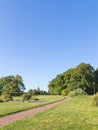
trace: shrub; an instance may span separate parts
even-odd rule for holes
[[[0,99],[0,103],[4,102],[2,101],[4,100]]]
[[[38,98],[34,97],[33,96],[32,100],[36,101],[40,100]]]
[[[30,99],[31,98],[31,94],[23,94],[22,98],[23,96],[23,101],[26,101]]]
[[[68,96],[72,97],[76,96],[87,95],[85,91],[81,89],[77,89],[73,91],[70,91],[68,95]]]
[[[65,96],[68,95],[68,94],[70,90],[67,89],[63,89],[61,93],[61,95]]]
[[[1,97],[2,93],[0,90],[0,95]]]
[[[94,106],[98,106],[98,92],[97,94],[93,96],[93,98],[92,102]]]
[[[2,94],[3,101],[6,102],[14,100],[13,99],[11,95],[9,94],[3,93],[5,94]]]
[[[13,92],[9,93],[11,96],[22,96],[23,94],[23,92]]]

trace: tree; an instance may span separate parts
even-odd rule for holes
[[[76,67],[75,71],[72,75],[70,81],[70,85],[75,87],[74,88],[73,90],[79,88],[83,89],[85,91],[89,94],[93,94],[93,83],[95,79],[94,78],[94,68],[89,64],[82,63]]]
[[[51,80],[48,85],[49,93],[52,94],[61,94],[61,93],[64,88],[64,91],[69,91],[74,90],[79,88],[83,90],[87,93],[89,94],[93,94],[93,83],[95,80],[95,76],[96,78],[96,86],[98,83],[98,71],[97,69],[95,74],[95,70],[94,69],[90,64],[82,63],[77,66],[73,68],[68,69],[67,71],[62,74],[58,75],[53,79],[52,78],[52,82]],[[96,76],[94,75],[96,74]]]
[[[39,89],[41,88],[37,87],[37,89],[29,89],[28,92],[29,94],[34,95],[46,95],[49,94],[45,91]]]
[[[63,79],[63,74],[60,74],[55,77],[57,78],[55,78],[51,81],[50,82],[48,85],[49,91],[47,91],[51,94],[60,95],[61,94],[61,90],[62,90],[64,86]]]
[[[97,68],[94,73],[95,77],[94,86],[95,84],[94,88],[95,86],[95,92],[98,92],[98,68]]]
[[[8,76],[0,78],[0,90],[3,92],[11,93],[14,92],[20,92],[25,90],[25,87],[21,76],[19,75],[15,75],[17,76]]]

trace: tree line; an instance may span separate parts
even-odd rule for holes
[[[15,96],[19,96],[25,93],[28,93],[32,95],[47,95],[48,93],[46,91],[42,90],[38,87],[37,89],[29,89],[28,92],[24,92],[25,89],[26,91],[25,85],[24,85],[22,77],[20,75],[12,76],[14,75],[10,75],[8,76],[7,76],[0,78],[0,95],[4,93],[11,94],[9,95]]]
[[[66,71],[60,74],[59,74],[49,82],[48,87],[48,93],[46,91],[40,90],[39,86],[37,89],[29,89],[28,92],[29,93],[32,95],[44,95],[49,94],[54,95],[59,95],[63,92],[67,93],[73,90],[80,88],[86,92],[88,94],[93,94],[97,92],[98,92],[98,67],[97,69],[93,69],[95,68],[89,64],[83,63],[82,63],[77,66],[73,68],[70,68]],[[22,77],[19,75],[14,76],[9,75],[11,76],[7,76],[0,78],[0,94],[5,93],[10,93],[14,96],[20,95],[24,93],[24,90],[26,90],[25,85],[24,85]]]
[[[37,89],[29,89],[28,92],[30,95],[48,95],[48,92],[45,91],[40,89],[38,86]]]
[[[49,82],[48,87],[48,91],[50,94],[54,94],[57,95],[62,93],[62,91],[65,91],[67,93],[71,91],[79,88],[83,90],[88,94],[93,94],[97,92],[98,90],[98,68],[95,70],[90,64],[82,63],[77,66],[73,68],[69,68],[68,70],[63,73],[58,75],[53,79]]]

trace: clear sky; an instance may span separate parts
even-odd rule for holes
[[[31,88],[33,89],[39,87],[44,90],[47,90],[47,86],[49,82],[58,74],[62,73],[71,67],[75,67],[82,62],[89,63],[96,69],[98,66],[98,0],[0,0],[0,77],[10,75],[14,75],[18,74],[22,76],[25,86],[27,90]]]

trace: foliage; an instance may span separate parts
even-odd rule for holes
[[[63,78],[64,78],[63,74],[60,74],[55,77],[57,78],[55,78],[51,81],[50,81],[48,86],[49,90],[49,92],[48,90],[49,94],[54,95],[60,95],[61,94],[61,90],[65,89],[64,88]]]
[[[98,68],[97,68],[94,73],[95,77],[95,92],[98,92]]]
[[[29,94],[23,94],[22,98],[23,96],[23,101],[26,101],[30,99],[31,97],[31,95]]]
[[[52,94],[57,94],[55,95],[61,94],[63,89],[67,89],[71,91],[76,89],[79,88],[83,90],[87,93],[89,94],[93,94],[94,92],[94,91],[93,83],[95,82],[95,83],[96,88],[95,91],[97,91],[98,87],[96,85],[98,81],[98,70],[95,71],[93,67],[90,64],[82,63],[77,66],[73,68],[68,69],[67,71],[62,74],[57,75],[53,80],[52,78],[52,82],[51,80],[48,85],[49,93]],[[95,81],[95,77],[96,79],[96,83]]]
[[[22,91],[18,92],[14,92],[8,93],[12,96],[20,96],[24,94],[24,92]]]
[[[0,99],[0,103],[4,102],[3,99]]]
[[[65,89],[63,89],[61,93],[61,95],[66,96],[67,96],[70,91],[71,90]]]
[[[36,97],[33,97],[32,100],[37,101],[40,99]]]
[[[0,97],[2,95],[2,91],[0,89]]]
[[[68,95],[69,97],[73,97],[78,96],[87,95],[86,92],[81,89],[77,89],[73,91],[70,91]]]
[[[33,96],[34,95],[47,95],[48,93],[46,91],[40,90],[39,86],[37,89],[29,89],[28,92],[29,93]]]
[[[8,76],[0,78],[0,91],[8,93],[16,92],[20,92],[24,90],[25,90],[25,89],[22,78],[20,75],[15,75],[17,76]]]
[[[98,106],[98,92],[97,94],[93,96],[93,98],[92,102],[94,106]]]
[[[4,93],[3,95],[2,93],[2,98],[4,102],[11,101],[13,100],[12,96],[10,94]]]

